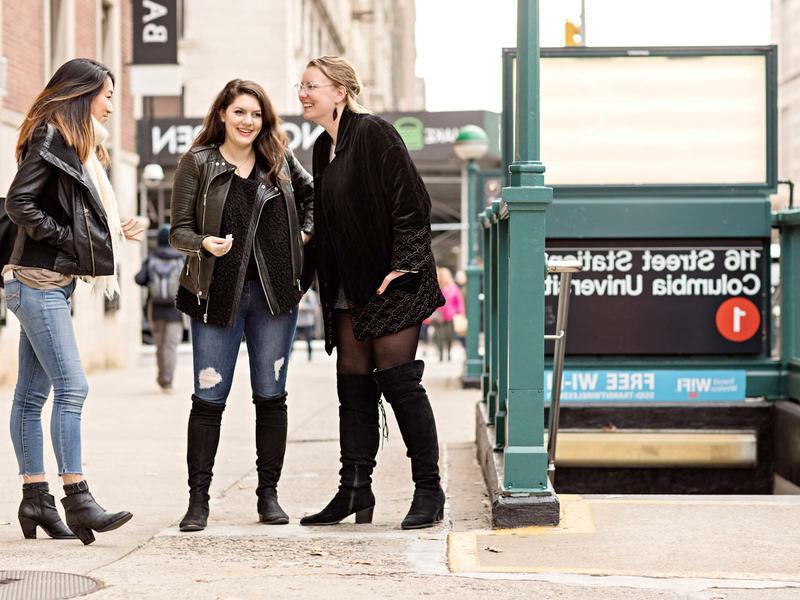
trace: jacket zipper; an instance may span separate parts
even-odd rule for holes
[[[210,293],[209,293],[206,298],[206,307],[203,318],[203,323],[206,324],[208,319],[208,315],[210,303]],[[198,304],[200,301],[200,294],[198,291]]]
[[[203,213],[201,221],[201,236],[205,236],[206,201],[207,203],[207,192],[210,186],[216,178],[231,171],[236,170],[235,169],[227,169],[215,175],[211,178],[206,186],[203,197],[202,209]],[[202,290],[200,288],[200,276],[202,271],[201,266],[202,258],[201,249],[196,250],[198,257],[197,282],[198,292],[196,293],[198,305],[201,305]],[[204,314],[204,323],[207,323],[208,310],[210,295],[207,294],[206,299],[206,310]]]
[[[280,195],[280,191],[278,189],[275,193],[267,197],[259,209],[259,211],[255,226],[256,227],[256,231],[253,236],[252,250],[256,259],[257,268],[258,266],[258,255],[255,251],[255,248],[257,236],[257,232],[263,210],[269,200]],[[275,312],[271,304],[261,272],[260,268],[257,269],[260,283],[270,311],[275,316]],[[264,268],[266,269],[266,264]]]
[[[92,277],[96,276],[96,267],[95,258],[89,225],[88,216],[88,209],[85,204],[82,198],[81,200],[82,210],[89,243],[90,254],[92,266]]]

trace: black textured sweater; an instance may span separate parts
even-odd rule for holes
[[[234,240],[230,252],[216,259],[207,301],[202,299],[199,304],[197,298],[182,286],[178,291],[177,307],[194,319],[202,321],[206,312],[206,303],[209,301],[207,323],[226,327],[238,309],[241,295],[246,279],[258,278],[252,247],[248,242],[248,228],[256,209],[255,200],[259,182],[253,177],[246,179],[234,175],[226,200],[222,219],[220,236],[232,235]],[[293,285],[288,220],[285,203],[279,196],[268,200],[262,211],[255,234],[266,258],[269,281],[279,301],[279,307],[274,307],[276,313],[288,312],[299,301],[300,293]],[[248,266],[243,268],[246,261]]]

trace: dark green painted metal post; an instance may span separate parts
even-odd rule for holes
[[[498,321],[497,335],[498,369],[498,382],[497,405],[495,416],[495,449],[504,449],[506,441],[506,426],[508,387],[509,323],[508,307],[509,291],[508,213],[506,204],[502,203],[495,208],[497,223],[497,285]]]
[[[507,493],[523,493],[552,496],[553,508],[557,511],[558,504],[547,477],[547,453],[544,441],[544,287],[545,261],[545,213],[552,201],[552,189],[544,185],[544,166],[540,160],[539,95],[539,0],[519,0],[517,18],[516,137],[515,161],[510,165],[510,185],[503,190],[503,198],[509,212],[508,242],[509,246],[508,359],[507,436],[504,454],[504,488]]]
[[[516,54],[516,48],[504,48],[502,54],[502,105],[501,126],[503,134],[501,138],[501,157],[503,172],[503,185],[509,185],[509,174],[508,169],[514,157],[514,95],[515,91],[514,80],[514,73]]]
[[[488,224],[487,230],[491,232],[490,245],[485,260],[489,269],[488,289],[485,293],[490,307],[489,316],[490,328],[486,327],[485,336],[491,336],[489,342],[486,346],[490,356],[489,360],[490,368],[490,409],[491,420],[493,423],[498,409],[499,395],[499,377],[500,365],[499,358],[500,320],[499,287],[498,258],[499,246],[498,242],[499,234],[499,224],[498,217],[501,200],[494,200],[491,206],[486,208],[486,220]]]
[[[477,265],[478,247],[478,215],[479,197],[483,196],[480,187],[480,169],[475,160],[469,160],[466,167],[467,176],[468,212],[467,218],[468,234],[468,263],[465,270],[467,281],[466,315],[468,324],[466,339],[466,360],[463,381],[465,385],[480,386],[482,363],[478,350],[481,326],[481,314],[480,293],[482,269]]]
[[[800,399],[800,321],[797,317],[797,312],[800,301],[800,276],[798,272],[800,265],[800,210],[789,209],[777,213],[774,218],[775,225],[780,229],[781,250],[780,259],[781,309],[780,315],[782,367],[785,373],[785,388],[782,392],[791,398]]]
[[[492,209],[488,206],[480,217],[480,223],[482,227],[483,245],[483,267],[482,271],[484,292],[483,313],[484,330],[482,372],[481,382],[482,400],[487,406],[487,412],[493,414],[495,391],[495,382],[492,375],[494,369],[492,365],[492,353],[491,349],[494,338],[495,327],[492,320],[493,274],[491,270],[494,256],[493,245]]]

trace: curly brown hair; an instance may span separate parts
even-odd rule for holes
[[[288,143],[288,137],[282,128],[280,119],[264,89],[258,84],[250,80],[234,79],[226,84],[216,97],[205,118],[200,132],[193,142],[192,147],[207,145],[221,145],[225,140],[225,128],[220,116],[235,99],[243,94],[251,95],[259,102],[262,114],[262,128],[252,144],[257,158],[266,164],[269,177],[274,183],[279,179],[284,159],[284,153]]]

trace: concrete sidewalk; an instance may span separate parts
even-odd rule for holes
[[[144,351],[138,363],[127,370],[90,374],[91,392],[84,411],[84,469],[95,496],[108,510],[131,509],[135,518],[121,530],[98,535],[95,544],[84,548],[79,541],[23,540],[16,519],[20,485],[9,436],[0,434],[0,570],[39,570],[78,573],[103,582],[96,598],[335,598],[480,597],[495,593],[514,598],[765,598],[779,600],[800,596],[797,527],[800,504],[788,497],[736,499],[669,499],[667,504],[632,498],[615,503],[606,498],[564,499],[565,518],[560,529],[490,532],[484,487],[474,456],[474,408],[478,392],[459,388],[460,355],[451,364],[430,360],[425,378],[439,426],[448,503],[445,523],[433,529],[405,533],[398,528],[413,492],[408,460],[389,408],[390,435],[378,457],[375,487],[377,502],[373,525],[356,526],[352,522],[329,528],[302,528],[298,518],[325,505],[337,487],[338,433],[334,361],[319,351],[309,363],[299,345],[289,371],[289,443],[279,495],[293,522],[287,526],[260,526],[255,510],[254,425],[246,356],[242,353],[228,407],[215,472],[209,528],[202,533],[180,534],[175,526],[186,507],[185,433],[192,379],[190,353],[181,352],[175,392],[167,396],[157,389],[152,355]],[[12,389],[3,388],[0,421],[7,424]],[[48,440],[46,444],[47,471],[56,473]],[[57,498],[62,495],[55,475],[49,480]]]

